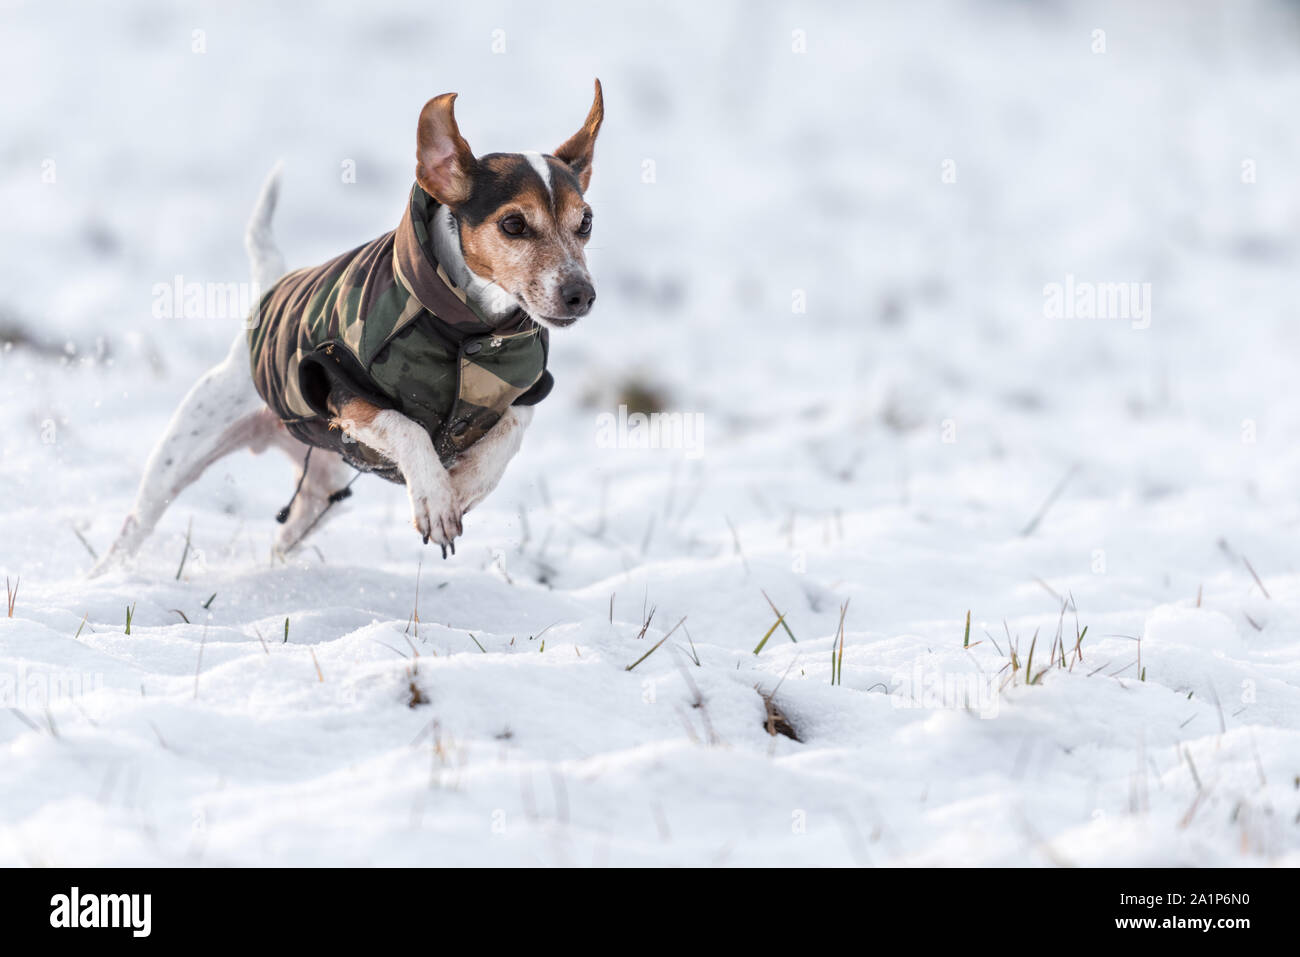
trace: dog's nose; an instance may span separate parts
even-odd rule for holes
[[[586,315],[590,310],[596,298],[596,294],[594,288],[590,282],[584,279],[576,279],[565,282],[560,289],[560,294],[569,316],[578,317]]]

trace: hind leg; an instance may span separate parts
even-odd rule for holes
[[[295,486],[299,489],[293,500],[287,520],[282,524],[276,537],[275,548],[280,555],[288,555],[309,535],[318,530],[325,522],[339,513],[343,507],[341,503],[330,504],[331,496],[345,487],[353,475],[353,471],[338,454],[322,448],[313,449],[304,474],[303,463],[309,448],[291,436],[280,426],[271,440],[296,462]]]
[[[224,361],[206,373],[187,394],[150,455],[133,505],[114,544],[92,570],[92,577],[133,556],[174,499],[216,460],[244,447],[263,448],[272,437],[270,428],[280,425],[261,400],[252,383],[244,337],[241,332]]]

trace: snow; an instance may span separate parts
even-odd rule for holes
[[[687,4],[176,4],[138,0],[127,8],[18,3],[7,15],[0,77],[6,96],[0,312],[41,341],[0,352],[0,574],[20,581],[12,616],[0,623],[0,864],[648,864],[1295,865],[1300,862],[1300,569],[1295,550],[1300,411],[1294,399],[1299,140],[1290,121],[1300,84],[1295,7],[1258,1],[1194,10],[1171,4]],[[241,230],[261,180],[277,157],[287,162],[275,233],[291,265],[313,264],[395,226],[411,177],[415,115],[428,96],[457,89],[460,127],[476,151],[553,149],[582,122],[598,75],[608,105],[593,176],[595,313],[552,341],[556,383],[498,491],[468,517],[458,556],[444,563],[409,529],[404,492],[371,477],[290,563],[270,560],[274,515],[292,491],[292,464],[276,453],[232,455],[181,496],[131,569],[90,581],[84,573],[118,528],[151,445],[191,381],[223,356],[236,319],[153,317],[156,284],[247,281]],[[639,375],[702,424],[696,449],[638,449],[604,440],[620,383]],[[1074,282],[1151,284],[1151,321],[1045,317],[1044,286]],[[764,696],[771,694],[801,740],[767,734]],[[831,685],[832,650],[845,601],[842,683]]]

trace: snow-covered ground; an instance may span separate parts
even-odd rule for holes
[[[1300,441],[1298,289],[1300,20],[1295,4],[750,3],[41,3],[10,4],[2,38],[0,336],[27,339],[0,351],[0,575],[21,580],[0,647],[0,864],[1300,864]],[[445,563],[410,530],[403,490],[363,477],[346,509],[289,564],[270,560],[274,514],[291,492],[292,463],[275,453],[229,457],[181,497],[131,569],[91,581],[84,575],[121,523],[151,444],[192,380],[223,355],[236,319],[154,317],[159,284],[246,282],[242,225],[266,170],[283,156],[287,182],[275,229],[292,265],[313,264],[396,225],[411,177],[415,115],[429,95],[458,89],[460,126],[475,150],[553,149],[582,122],[597,75],[608,103],[592,189],[597,310],[552,343],[556,384],[498,492],[470,516],[458,555]],[[700,431],[687,449],[612,448],[606,427],[629,384],[652,389]],[[1139,283],[1130,316],[1055,318],[1050,286]],[[766,697],[800,738],[768,735]],[[832,651],[845,602],[841,679],[832,685]]]

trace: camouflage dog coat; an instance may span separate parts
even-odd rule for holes
[[[339,452],[350,465],[400,483],[404,480],[393,464],[332,426],[327,400],[335,385],[384,409],[394,409],[426,428],[444,466],[489,431],[512,404],[531,405],[544,399],[554,382],[547,368],[548,334],[520,310],[492,324],[473,307],[436,260],[432,239],[437,202],[416,184],[399,228],[317,267],[297,270],[284,276],[262,297],[258,313],[250,320],[249,341],[253,379],[258,392],[294,436],[310,446]]]

